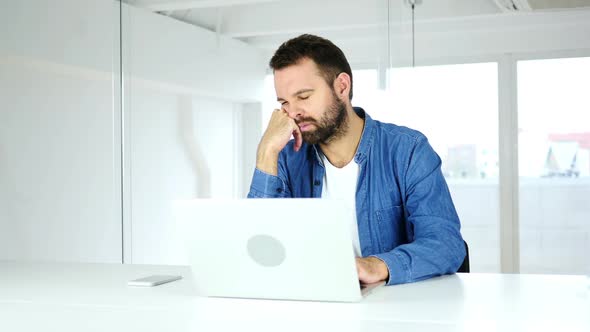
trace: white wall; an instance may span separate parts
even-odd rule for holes
[[[2,1],[0,12],[0,259],[108,262],[122,262],[119,168],[118,164],[119,145],[116,141],[116,118],[113,108],[113,64],[115,21],[118,13],[112,1],[68,0],[56,5],[55,1],[24,0],[20,1]]]
[[[259,137],[250,133],[254,130],[260,132],[259,126],[249,126],[250,123],[259,124],[260,108],[258,104],[237,105],[230,102],[200,97],[180,96],[135,89],[130,92],[131,104],[131,129],[129,133],[131,144],[129,159],[130,166],[131,226],[131,262],[155,264],[187,264],[188,260],[183,245],[182,229],[177,225],[174,215],[173,204],[175,200],[202,198],[233,198],[244,197],[254,168],[255,150]]]
[[[131,165],[131,223],[132,263],[186,264],[185,253],[182,248],[181,234],[175,223],[172,205],[175,200],[202,197],[234,197],[234,171],[237,162],[232,150],[234,140],[233,125],[233,115],[234,111],[232,103],[188,96],[177,96],[133,90],[130,95],[132,99],[129,161]]]
[[[237,187],[238,197],[246,197],[249,191],[250,186],[253,174],[256,164],[256,155],[258,144],[262,136],[262,127],[267,125],[262,123],[263,111],[262,107],[266,104],[260,103],[248,103],[246,104],[242,104],[242,111],[239,113],[240,117],[239,123],[241,124],[241,134],[238,138],[241,143],[241,163],[240,167],[237,171],[241,173],[242,183]]]
[[[243,197],[254,166],[253,160],[257,143],[250,138],[250,131],[260,132],[259,121],[252,122],[251,118],[258,118],[261,110],[259,102],[267,63],[257,50],[241,42],[217,36],[213,33],[145,10],[125,6],[123,25],[125,85],[126,146],[128,153],[125,160],[128,195],[125,250],[126,262],[158,264],[184,264],[188,262],[182,245],[183,239],[174,219],[173,202],[179,199],[214,197]]]

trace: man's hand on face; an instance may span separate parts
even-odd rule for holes
[[[294,119],[290,118],[287,112],[283,110],[275,109],[272,115],[267,128],[258,147],[256,167],[263,172],[274,175],[278,175],[278,154],[288,143],[292,134],[295,139],[294,149],[298,152],[302,144],[302,136],[299,128]]]
[[[374,257],[367,257],[365,258],[356,258],[356,262],[357,270],[360,282],[364,284],[369,284],[377,282],[384,281],[388,280],[389,276],[389,271],[385,263],[381,259]]]

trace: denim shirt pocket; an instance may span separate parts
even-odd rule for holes
[[[402,238],[405,233],[403,217],[403,206],[392,206],[375,212],[377,223],[377,236],[379,240],[382,252],[388,252],[404,242]]]

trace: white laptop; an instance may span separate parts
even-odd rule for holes
[[[352,302],[357,301],[383,283],[364,285],[359,284],[349,225],[352,213],[341,201],[321,199],[199,199],[188,201],[177,202],[175,212],[187,241],[187,248],[195,282],[200,293],[207,296],[221,297]]]

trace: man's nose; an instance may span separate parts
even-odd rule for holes
[[[292,106],[288,107],[286,107],[285,110],[290,118],[294,119],[295,120],[300,117],[301,117],[302,113],[302,111],[300,108]]]

